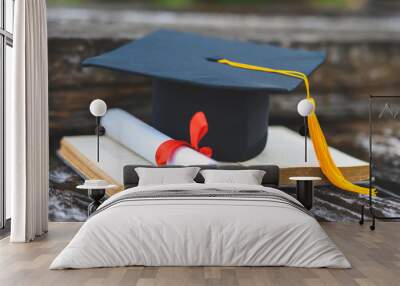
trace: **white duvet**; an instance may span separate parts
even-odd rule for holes
[[[220,184],[182,184],[172,185],[137,187],[126,190],[111,197],[100,206],[100,212],[88,219],[68,245],[51,264],[50,269],[106,267],[126,266],[130,265],[163,266],[279,266],[349,268],[351,265],[313,217],[288,204],[251,198],[199,198],[195,197],[177,198],[157,198],[116,202],[122,197],[134,192],[177,190],[202,190],[210,188],[223,191],[260,190],[283,196],[296,202],[292,197],[276,189],[259,186]]]

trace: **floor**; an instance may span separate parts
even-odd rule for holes
[[[5,286],[27,285],[31,286],[40,285],[71,285],[138,285],[142,286],[163,285],[173,286],[184,285],[279,285],[369,285],[400,285],[398,274],[400,273],[400,223],[392,222],[378,222],[376,231],[370,231],[367,224],[363,226],[353,223],[322,223],[323,227],[351,262],[353,266],[351,270],[329,269],[311,269],[276,267],[132,267],[103,269],[75,270],[48,270],[48,266],[52,260],[70,240],[80,227],[82,223],[52,222],[49,227],[49,233],[43,237],[29,244],[9,244],[8,238],[0,240],[0,285]]]

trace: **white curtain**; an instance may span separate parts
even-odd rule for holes
[[[6,185],[11,191],[11,233],[10,242],[26,242],[30,241],[46,232],[48,228],[48,171],[49,167],[48,148],[48,72],[46,4],[45,0],[16,0],[15,4],[14,33],[14,48],[13,91],[10,97],[6,98]]]

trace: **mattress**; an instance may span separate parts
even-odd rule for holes
[[[140,186],[125,190],[107,199],[86,222],[72,240],[50,265],[50,269],[110,267],[141,265],[148,266],[277,266],[351,268],[350,264],[343,254],[330,239],[313,216],[294,198],[277,189],[260,186],[232,184],[194,184]]]

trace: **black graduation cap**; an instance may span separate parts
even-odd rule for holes
[[[105,54],[87,59],[82,64],[86,66],[96,66],[151,77],[153,81],[153,126],[173,138],[190,141],[188,127],[191,116],[198,111],[203,111],[207,117],[209,125],[209,131],[200,144],[212,147],[214,159],[222,161],[243,161],[251,158],[262,152],[267,142],[268,128],[269,100],[268,94],[290,92],[303,82],[299,79],[282,75],[242,69],[218,63],[218,59],[223,58],[238,62],[277,69],[294,70],[308,75],[324,61],[326,53],[289,49],[278,47],[209,37],[167,30],[160,30]]]

